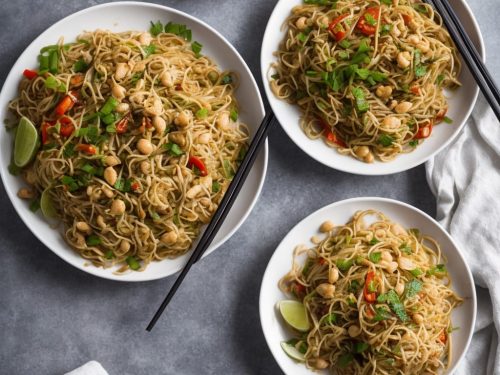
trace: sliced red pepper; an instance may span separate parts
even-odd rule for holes
[[[319,257],[318,262],[320,265],[324,265],[326,264],[326,260],[324,258],[320,258]]]
[[[190,156],[188,160],[187,166],[190,168],[194,166],[195,167],[200,171],[200,175],[203,176],[207,176],[208,172],[205,165],[201,159],[194,156]]]
[[[68,117],[64,116],[59,119],[60,125],[61,123],[60,131],[61,132],[59,132],[61,136],[67,138],[72,135],[75,129],[74,125]]]
[[[75,146],[75,150],[83,152],[89,155],[95,155],[96,153],[96,149],[93,145],[85,144],[79,144]]]
[[[402,14],[403,20],[404,20],[404,24],[407,25],[412,21],[412,17],[411,16],[406,14]]]
[[[435,118],[435,123],[439,123],[442,122],[446,115],[448,108],[446,107],[442,109],[441,109],[437,114]]]
[[[128,129],[128,123],[130,117],[128,113],[127,115],[117,122],[115,128],[116,126],[116,132],[117,134],[121,134],[125,133]]]
[[[139,183],[135,182],[131,184],[131,189],[132,191],[136,191],[139,190],[140,186]]]
[[[365,300],[369,303],[373,303],[376,302],[377,296],[376,292],[371,292],[369,291],[369,287],[370,283],[374,281],[375,273],[371,271],[367,273],[364,286],[363,292]]]
[[[48,141],[49,134],[48,133],[48,129],[53,126],[54,126],[55,123],[53,122],[43,122],[41,128],[41,132],[42,144],[45,145]]]
[[[429,120],[427,124],[423,125],[422,124],[414,137],[416,139],[422,139],[427,138],[431,135],[432,131],[433,125],[432,121]]]
[[[182,91],[182,85],[180,84],[176,84],[175,86],[175,90],[178,91]]]
[[[364,311],[366,311],[366,315],[369,319],[373,319],[375,316],[375,314],[371,306],[368,306],[366,310]]]
[[[62,116],[74,106],[78,99],[78,93],[74,91],[70,91],[69,94],[65,95],[58,104],[55,109],[55,113],[60,116]]]
[[[367,14],[371,15],[374,19],[378,21],[380,12],[380,8],[378,7],[371,7],[366,10],[359,20],[356,26],[356,28],[364,34],[368,36],[373,35],[375,34],[377,27],[377,25],[370,25],[367,20],[366,17]]]
[[[440,333],[439,337],[439,341],[445,345],[446,345],[447,340],[447,336],[444,330]]]
[[[302,284],[295,282],[293,282],[290,289],[291,289],[292,294],[293,294],[298,298],[300,299],[301,298],[305,295],[306,289]]]
[[[341,147],[343,147],[344,148],[348,146],[339,138],[337,136],[331,129],[329,124],[322,118],[318,118],[318,120],[323,129],[323,131],[324,135],[328,142],[336,144]]]
[[[32,70],[28,69],[26,69],[23,71],[23,75],[30,80],[31,80],[37,77],[38,75],[37,71]]]
[[[79,86],[83,83],[84,77],[82,74],[78,74],[73,76],[72,76],[70,80],[70,84],[73,86]]]
[[[336,18],[329,24],[328,29],[329,31],[336,40],[338,42],[342,40],[346,35],[347,31],[347,27],[341,23],[345,18],[349,16],[349,14],[346,14],[339,16]]]
[[[414,85],[410,87],[410,90],[413,94],[418,95],[420,94],[420,89],[419,85]]]

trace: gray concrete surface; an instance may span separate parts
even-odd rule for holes
[[[293,144],[278,126],[270,134],[270,157],[268,173],[262,195],[253,212],[238,232],[221,248],[195,266],[173,300],[166,313],[152,333],[145,332],[146,324],[172,282],[173,278],[148,283],[130,284],[102,280],[72,268],[37,241],[17,216],[0,184],[0,287],[0,374],[62,374],[92,359],[99,360],[111,375],[132,374],[281,374],[265,343],[258,315],[258,296],[262,275],[272,252],[285,234],[301,219],[313,211],[333,201],[356,196],[384,196],[402,200],[434,215],[435,201],[425,181],[425,171],[423,166],[395,175],[383,177],[361,177],[330,170],[311,159]],[[260,43],[266,23],[276,1],[252,0],[175,0],[161,3],[187,12],[209,23],[229,39],[245,58],[256,77],[260,77],[259,58]],[[0,7],[2,15],[0,25],[0,83],[4,80],[10,68],[24,48],[40,33],[54,22],[73,12],[101,2],[84,0],[80,1],[11,1],[1,0]],[[489,67],[498,81],[500,75],[498,24],[495,8],[500,4],[498,0],[469,0],[486,40]]]

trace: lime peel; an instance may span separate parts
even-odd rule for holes
[[[21,168],[29,164],[34,157],[38,149],[40,144],[38,132],[32,122],[27,118],[23,116],[20,120],[15,136],[13,159],[15,165]]]
[[[284,352],[291,358],[298,361],[305,362],[305,355],[297,350],[294,345],[289,344],[285,341],[282,341],[280,344]]]
[[[46,188],[43,192],[41,196],[40,203],[40,207],[43,214],[46,218],[53,218],[57,217],[57,213],[56,209],[55,209],[49,192],[50,188]]]
[[[279,309],[282,316],[286,323],[295,329],[301,332],[306,332],[310,329],[310,325],[309,321],[305,307],[301,302],[293,300],[284,300],[279,303]]]

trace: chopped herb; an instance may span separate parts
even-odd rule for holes
[[[419,293],[422,287],[422,283],[419,281],[415,279],[414,279],[405,284],[405,298],[411,298],[415,296],[415,295]]]
[[[232,109],[230,113],[230,117],[232,121],[236,122],[238,118],[238,111],[236,109]]]
[[[349,365],[354,359],[353,355],[349,353],[348,353],[340,356],[337,364],[339,368],[343,368],[341,369],[348,367]]]
[[[146,58],[155,53],[156,51],[156,46],[152,44],[149,45],[144,47],[143,46],[143,50],[144,58]]]
[[[374,263],[378,263],[381,259],[382,252],[374,252],[369,255],[369,257],[370,261]]]
[[[384,147],[388,147],[392,145],[394,140],[392,136],[385,134],[381,134],[378,140],[378,143],[382,144]]]
[[[377,20],[371,14],[367,12],[364,16],[365,19],[369,25],[373,26],[377,24]]]
[[[180,147],[175,143],[170,142],[164,145],[163,144],[163,148],[167,150],[172,156],[179,156],[183,154],[184,153]]]
[[[112,259],[114,256],[114,254],[112,250],[108,250],[105,254],[105,258],[108,259]]]
[[[414,9],[420,13],[427,14],[428,12],[427,8],[422,4],[413,4]]]
[[[443,118],[443,120],[444,122],[448,124],[454,123],[452,122],[454,121],[450,118],[446,116]]]
[[[223,167],[225,176],[227,179],[231,179],[234,177],[235,173],[230,161],[226,159],[224,159],[223,163]]]
[[[113,122],[112,124],[106,126],[106,132],[111,133],[116,133],[116,126]]]
[[[333,313],[331,313],[327,315],[323,320],[324,323],[327,324],[333,325],[334,324],[337,322],[337,314]]]
[[[443,264],[439,264],[437,265],[432,267],[425,273],[430,276],[437,275],[443,275],[447,274],[447,270],[445,265]]]
[[[300,32],[297,36],[297,39],[303,43],[307,40],[307,35],[303,34],[305,33]]]
[[[405,322],[409,319],[407,315],[403,304],[400,300],[398,294],[394,290],[390,290],[390,291],[384,294],[379,295],[376,302],[383,303],[387,303],[391,309],[398,317],[401,321]]]
[[[53,76],[49,76],[45,79],[44,84],[46,88],[55,90],[61,92],[65,92],[66,90],[66,85],[54,77]]]
[[[370,39],[363,39],[360,44],[357,51],[359,53],[369,52],[371,50],[370,43]]]
[[[368,343],[362,342],[356,342],[354,346],[354,352],[357,353],[361,353],[367,350],[370,346]]]
[[[390,24],[385,24],[379,29],[381,30],[381,34],[385,34],[389,33],[392,29],[392,25]]]
[[[352,259],[340,259],[336,261],[336,266],[343,272],[344,272],[350,269],[354,262]]]
[[[157,212],[153,211],[151,212],[150,213],[150,214],[152,218],[152,219],[156,221],[161,219],[160,215]]]
[[[248,150],[244,147],[241,147],[238,153],[237,161],[240,162],[242,162],[245,157]]]
[[[97,168],[90,164],[91,163],[87,163],[80,167],[80,169],[89,174],[94,175],[97,173]]]
[[[130,83],[135,85],[137,82],[138,81],[142,78],[143,73],[136,73],[132,75],[130,81],[132,82]]]
[[[436,82],[439,86],[442,83],[445,78],[446,77],[442,74],[441,74],[437,76]]]
[[[344,39],[338,44],[343,48],[345,49],[349,48],[351,44],[348,40]]]
[[[392,0],[381,0],[381,4],[382,3],[386,5],[390,5],[388,6],[392,5]]]
[[[422,275],[423,273],[423,272],[420,268],[416,268],[412,270],[410,270],[410,272],[414,277],[418,277]]]
[[[113,112],[118,105],[119,103],[117,99],[116,99],[112,96],[108,97],[108,98],[103,106],[100,111],[103,115],[107,115]]]
[[[151,20],[150,23],[151,25],[149,30],[150,34],[156,37],[158,35],[162,32],[163,32],[163,25],[159,20],[155,23],[154,24]]]
[[[317,72],[313,70],[308,70],[305,72],[306,76],[314,77],[317,76]]]
[[[29,209],[33,212],[37,212],[40,207],[40,201],[39,199],[35,199],[30,202]]]
[[[214,193],[218,193],[220,191],[221,187],[220,183],[218,181],[214,181],[212,184],[212,192]]]
[[[131,187],[132,181],[131,179],[118,178],[113,187],[121,192],[129,192],[131,191]]]
[[[399,248],[402,252],[408,255],[411,255],[412,253],[412,248],[408,245],[405,243],[403,243]]]
[[[191,30],[186,27],[185,25],[172,23],[173,22],[168,22],[165,26],[165,32],[168,33],[174,34],[179,36],[190,42],[192,38],[192,34]]]
[[[100,244],[101,244],[102,241],[101,238],[96,235],[91,235],[86,238],[86,244],[89,246],[96,246]]]
[[[413,147],[417,147],[419,143],[419,141],[415,139],[413,141],[412,139],[409,143],[410,146]]]
[[[349,58],[349,52],[345,51],[340,51],[338,54],[339,58],[343,60],[348,60]]]
[[[196,113],[196,117],[199,119],[205,119],[208,115],[208,109],[206,108],[200,108]]]
[[[279,79],[280,77],[280,75],[276,73],[276,74],[271,75],[271,78],[275,80]]]
[[[416,67],[415,68],[415,76],[418,78],[423,77],[427,72],[426,66],[420,65]]]
[[[64,175],[64,176],[61,177],[61,181],[63,184],[63,185],[67,186],[68,190],[71,192],[78,190],[80,187],[76,180],[73,177]]]
[[[233,77],[229,74],[222,76],[221,82],[224,84],[231,84],[233,82],[232,78]]]
[[[369,242],[370,245],[374,245],[380,242],[378,239],[374,238],[372,238]]]
[[[14,164],[15,163],[10,163],[8,167],[9,173],[15,176],[19,175],[21,172],[21,168]]]
[[[131,270],[137,270],[140,268],[140,264],[134,256],[128,256],[126,259],[126,261]]]
[[[196,57],[200,57],[201,55],[200,53],[202,49],[203,45],[196,41],[195,41],[191,44],[191,48],[193,52],[194,52]]]
[[[356,294],[359,291],[360,287],[360,283],[356,280],[354,280],[350,282],[348,289],[349,292],[352,293]]]
[[[377,307],[376,309],[375,307],[375,315],[373,319],[373,320],[377,322],[380,321],[390,319],[391,317],[390,311],[385,308],[381,307]]]
[[[73,66],[73,70],[78,73],[79,72],[83,72],[87,70],[88,68],[88,64],[81,58],[75,62]]]
[[[356,101],[356,107],[359,112],[364,112],[368,111],[369,107],[369,103],[366,101],[364,93],[362,89],[358,87],[351,89],[351,91]]]

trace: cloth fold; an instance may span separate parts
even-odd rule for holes
[[[91,361],[89,362],[88,362],[82,366],[72,371],[65,374],[66,375],[109,375],[99,362],[95,361]]]
[[[431,189],[437,200],[437,219],[460,245],[475,280],[478,299],[478,311],[474,335],[468,352],[455,373],[459,375],[482,374],[500,374],[500,351],[498,345],[500,322],[500,166],[500,124],[484,98],[481,94],[471,117],[456,141],[446,148],[426,164],[427,180]]]

